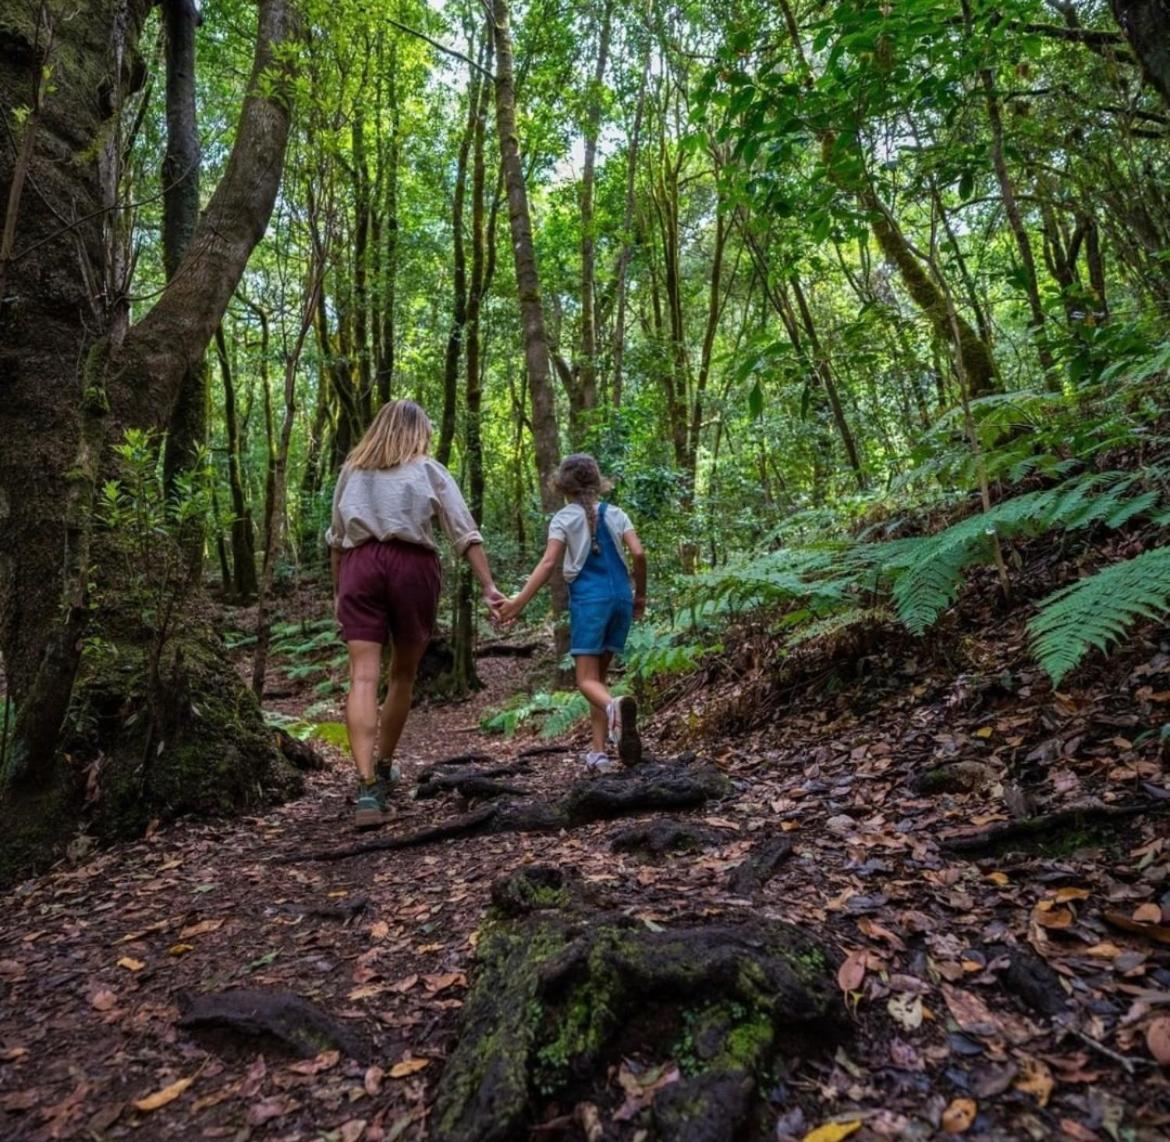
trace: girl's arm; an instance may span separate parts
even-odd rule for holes
[[[563,556],[565,545],[564,541],[550,538],[545,551],[521,591],[502,606],[499,613],[502,620],[509,621],[517,617],[532,598],[545,584],[551,576],[558,562]]]
[[[644,615],[646,603],[647,562],[644,550],[635,530],[631,528],[623,534],[623,539],[631,556],[633,567],[634,589],[634,618],[639,621]]]

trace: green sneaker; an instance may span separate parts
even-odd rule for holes
[[[383,824],[385,819],[383,803],[377,781],[367,784],[359,781],[354,818],[355,829],[362,830],[377,827]]]

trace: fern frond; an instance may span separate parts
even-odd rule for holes
[[[1104,651],[1120,640],[1131,626],[1141,619],[1160,620],[1170,611],[1170,547],[1162,547],[1144,553],[1132,559],[1111,565],[1091,576],[1058,591],[1043,601],[1040,611],[1028,625],[1036,657],[1056,685],[1076,666],[1093,647]]]
[[[899,618],[914,634],[922,634],[956,598],[968,568],[989,560],[994,536],[1004,539],[1035,535],[1057,528],[1068,530],[1084,529],[1100,522],[1113,528],[1153,508],[1161,497],[1154,491],[1133,494],[1139,483],[1139,477],[1122,471],[1078,476],[1059,485],[1003,500],[987,511],[969,517],[934,535],[899,541],[885,545],[882,554],[883,571],[892,579],[892,593]]]
[[[810,623],[801,627],[789,637],[785,645],[786,650],[791,651],[818,639],[830,639],[851,628],[887,622],[894,617],[886,607],[877,607],[855,607]]]

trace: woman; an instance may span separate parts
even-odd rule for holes
[[[331,525],[325,539],[330,546],[335,610],[349,653],[350,685],[345,717],[359,781],[354,825],[361,830],[384,823],[387,794],[397,775],[392,759],[410,709],[414,679],[435,624],[441,586],[440,563],[431,531],[435,516],[458,555],[466,556],[493,613],[505,600],[492,579],[482,537],[454,479],[441,464],[427,456],[433,428],[423,409],[411,400],[385,403],[344,463],[334,494]],[[382,652],[388,641],[392,647],[387,696],[379,714],[377,698]]]

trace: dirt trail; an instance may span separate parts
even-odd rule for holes
[[[855,1014],[854,1034],[836,1053],[796,1062],[774,1076],[772,1138],[798,1138],[833,1119],[850,1127],[833,1137],[931,1137],[946,1128],[973,1138],[1170,1138],[1170,1087],[1150,1057],[1170,998],[1170,962],[1161,925],[1170,864],[1167,824],[1154,798],[1168,796],[1155,746],[1134,747],[1115,710],[1139,708],[1137,691],[1170,667],[1156,657],[1119,665],[1109,688],[1091,696],[1054,696],[1027,675],[1014,679],[1010,696],[970,679],[959,686],[930,678],[912,660],[886,662],[865,694],[802,703],[762,731],[721,742],[709,755],[732,779],[737,792],[715,808],[688,816],[715,838],[709,848],[653,862],[609,846],[630,821],[592,824],[569,832],[485,836],[328,863],[281,863],[284,857],[349,841],[351,771],[338,757],[297,802],[233,823],[184,823],[25,884],[0,899],[0,1136],[8,1138],[326,1138],[350,1142],[424,1138],[435,1083],[452,1043],[492,879],[527,863],[573,866],[601,899],[654,928],[744,909],[728,878],[762,837],[787,837],[793,851],[749,904],[758,915],[801,922],[844,956],[839,981]],[[957,855],[941,846],[946,836],[1004,820],[1003,762],[1042,739],[1050,742],[1049,785],[1115,805],[1148,799],[1155,808],[1099,835],[1088,828],[1058,851]],[[317,1004],[368,1044],[367,1063],[325,1049],[315,1059],[177,1026],[184,996],[234,987],[287,989]],[[481,710],[517,689],[521,668],[505,659],[484,661],[489,690],[470,704],[415,711],[402,748],[408,780],[425,762],[473,751],[509,760],[524,744],[483,737],[475,728]],[[538,757],[517,783],[551,801],[581,774],[573,753]],[[1038,951],[1043,986],[1055,985],[1059,1009],[1043,1013],[1006,966],[1011,945]],[[417,803],[400,795],[392,831],[406,831],[452,817],[466,806],[452,795]],[[913,781],[931,762],[978,762],[971,789],[918,794]],[[605,1119],[604,1138],[635,1138],[638,1125]],[[984,679],[999,678],[1002,663],[988,659]],[[1007,655],[1012,644],[1001,631],[988,634]],[[572,1126],[541,1138],[580,1138]],[[564,1122],[566,1108],[549,1106],[547,1118]]]

